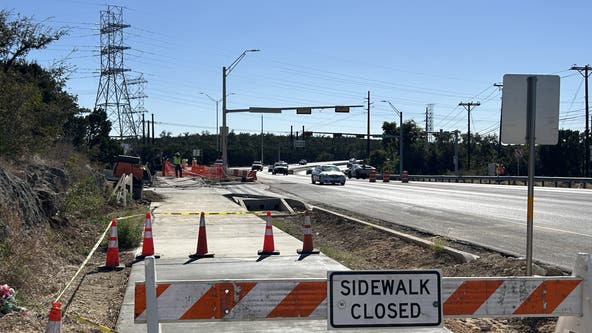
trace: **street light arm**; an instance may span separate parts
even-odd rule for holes
[[[401,112],[389,101],[385,100],[381,100],[380,102],[384,102],[389,104],[392,109],[400,116]]]
[[[200,92],[200,94],[204,95],[209,98],[212,102],[218,102],[208,94],[204,92]]]
[[[249,52],[256,52],[261,51],[258,49],[249,49],[244,51],[237,57],[231,65],[227,67],[225,75],[229,75],[230,73],[236,66],[246,55]]]

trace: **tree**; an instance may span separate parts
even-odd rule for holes
[[[113,163],[113,157],[122,153],[122,149],[120,144],[109,136],[112,125],[108,118],[107,113],[102,109],[97,109],[93,111],[84,110],[88,114],[84,117],[73,115],[64,125],[64,132],[66,137],[78,150],[87,154],[91,160],[106,163]]]
[[[56,30],[45,26],[40,23],[34,23],[32,17],[23,17],[17,14],[16,19],[12,20],[12,12],[5,10],[0,10],[0,61],[5,72],[12,68],[16,64],[20,61],[23,61],[26,56],[30,51],[35,50],[43,49],[52,42],[58,40],[69,32],[66,29],[62,28]]]

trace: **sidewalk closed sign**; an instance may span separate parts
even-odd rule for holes
[[[394,271],[346,271],[328,272],[328,328],[393,327],[441,327],[443,323],[441,296],[441,273],[436,270],[398,270]]]

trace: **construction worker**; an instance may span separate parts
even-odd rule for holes
[[[175,176],[178,177],[182,177],[182,170],[181,161],[181,157],[179,152],[176,152],[173,158],[173,163],[175,167]]]

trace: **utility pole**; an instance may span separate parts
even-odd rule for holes
[[[368,91],[367,102],[367,109],[368,113],[367,120],[367,152],[368,164],[370,161],[370,103],[370,91]]]
[[[590,122],[589,107],[588,79],[592,68],[590,65],[580,66],[575,66],[575,65],[570,68],[570,70],[577,70],[580,74],[584,76],[585,80],[585,177],[590,177],[590,170],[589,166],[590,162],[590,133],[589,122]]]
[[[470,117],[471,107],[474,106],[479,106],[480,102],[475,103],[471,101],[471,102],[464,103],[461,101],[458,105],[463,107],[467,110],[468,114],[468,121],[467,152],[467,170],[470,170],[471,164],[471,149],[470,140],[471,136],[470,127]]]
[[[501,98],[502,104],[501,102],[500,110],[500,124],[498,140],[498,150],[497,148],[498,161],[501,157],[501,136],[502,126],[501,128],[503,121],[502,123],[503,112],[501,112],[502,109],[503,111],[503,98]],[[493,86],[498,88],[499,92],[503,90],[503,83],[494,83]]]
[[[151,121],[152,131],[152,145],[156,144],[155,143],[155,137],[154,120],[154,113],[151,114],[152,123]]]
[[[149,144],[150,142],[151,135],[150,132],[151,134],[150,125],[150,120],[146,120],[147,136],[147,138],[144,143],[148,142]]]
[[[454,142],[454,154],[453,161],[455,172],[455,174],[458,178],[459,175],[458,170],[458,135],[459,131],[455,129],[454,133],[455,137]]]

